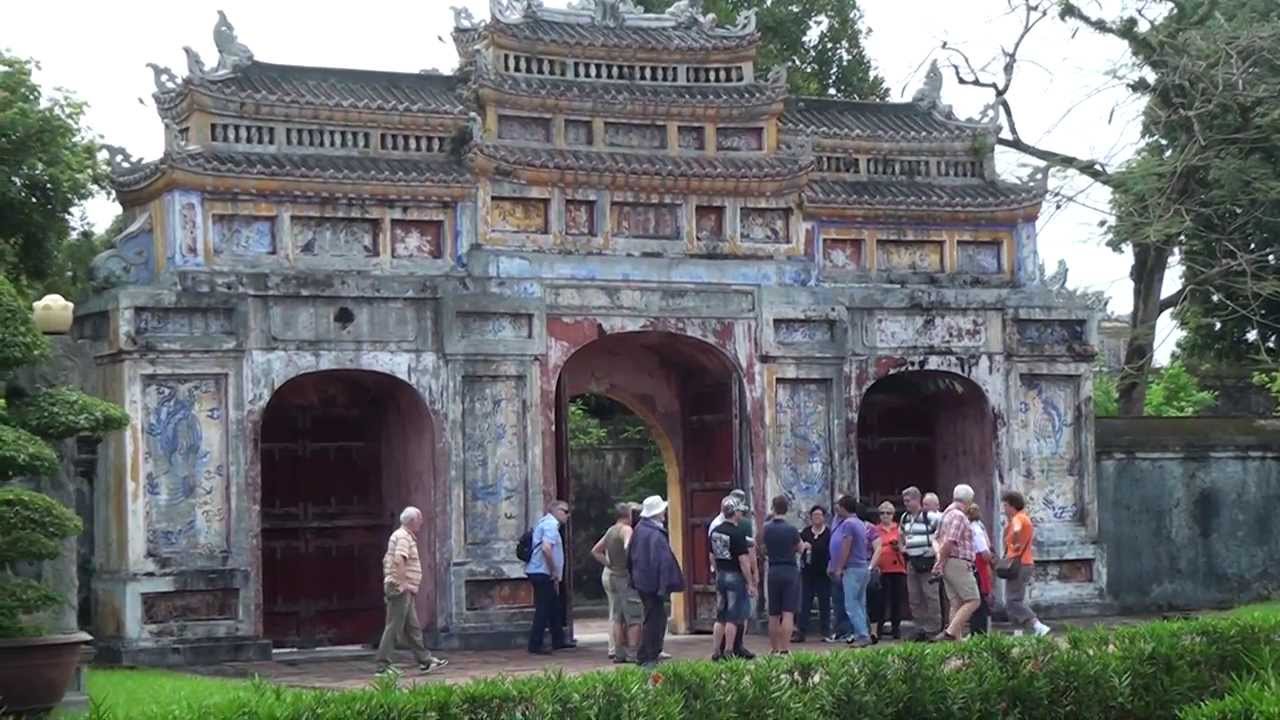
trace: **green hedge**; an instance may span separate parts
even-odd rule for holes
[[[1280,720],[1280,677],[1271,671],[1263,676],[1240,682],[1224,697],[1207,701],[1199,705],[1186,708],[1179,716],[1179,720]]]
[[[993,636],[949,646],[909,645],[865,651],[840,651],[822,655],[799,653],[783,659],[761,659],[751,663],[671,662],[650,673],[634,667],[570,677],[558,675],[483,680],[454,686],[437,683],[402,691],[383,679],[370,690],[343,692],[292,690],[259,683],[245,685],[225,695],[163,708],[97,708],[92,718],[170,718],[295,720],[401,720],[434,718],[440,720],[587,719],[736,720],[745,716],[775,719],[867,717],[883,720],[1006,718],[1082,720],[1179,718],[1179,710],[1205,712],[1203,702],[1223,697],[1240,677],[1277,669],[1270,647],[1280,640],[1280,620],[1258,618],[1220,618],[1070,634],[1059,641]],[[1183,715],[1198,720],[1235,715]]]

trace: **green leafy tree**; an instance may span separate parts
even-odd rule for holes
[[[97,155],[98,146],[83,128],[85,104],[61,92],[45,93],[33,79],[34,62],[0,53],[0,176],[6,179],[0,185],[0,274],[9,279],[23,296],[65,289],[67,259],[61,254],[72,235],[71,229],[75,208],[106,186],[107,173]]]
[[[1263,388],[1273,396],[1276,405],[1275,414],[1280,415],[1280,369],[1268,371],[1260,371],[1254,374],[1252,379],[1255,384]]]
[[[959,83],[985,88],[993,93],[1005,128],[996,143],[1055,167],[1073,172],[1112,190],[1113,221],[1108,224],[1109,243],[1115,250],[1132,252],[1130,277],[1134,284],[1130,337],[1117,387],[1120,414],[1142,415],[1154,349],[1156,321],[1162,314],[1175,310],[1189,331],[1188,354],[1206,358],[1221,349],[1227,358],[1275,344],[1276,299],[1280,297],[1280,162],[1275,138],[1280,135],[1280,59],[1273,50],[1280,42],[1280,3],[1270,0],[1157,0],[1140,3],[1134,14],[1112,19],[1094,17],[1072,0],[1022,0],[1023,30],[1004,52],[996,77],[976,69],[962,50],[950,46]],[[1098,159],[1071,155],[1022,138],[1008,96],[1018,64],[1018,53],[1036,26],[1056,12],[1064,19],[1125,42],[1133,61],[1115,72],[1143,104],[1141,147],[1132,160],[1116,168]],[[1182,283],[1173,293],[1162,294],[1166,272],[1178,260],[1182,265]]]
[[[1216,402],[1216,392],[1203,389],[1196,377],[1190,373],[1181,361],[1177,360],[1166,367],[1153,372],[1147,380],[1145,415],[1160,417],[1181,417],[1198,415]],[[1094,376],[1094,407],[1096,416],[1118,416],[1117,381],[1109,374],[1099,373]]]
[[[831,96],[860,100],[885,100],[889,95],[883,78],[877,73],[863,46],[863,36],[869,32],[862,27],[862,14],[856,0],[705,0],[703,13],[714,13],[722,24],[732,23],[741,12],[750,9],[757,10],[757,26],[761,34],[758,74],[762,76],[772,68],[782,65],[788,66],[788,83],[793,94]],[[663,12],[672,4],[672,0],[641,0],[640,4],[647,12]]]
[[[37,479],[57,473],[60,460],[52,443],[83,434],[100,434],[126,427],[129,419],[123,409],[69,387],[26,388],[12,378],[14,370],[44,361],[50,352],[47,342],[34,326],[30,311],[7,279],[0,277],[0,381],[4,382],[5,400],[0,416],[0,500],[0,638],[39,633],[40,629],[27,621],[30,615],[57,606],[63,599],[34,580],[16,575],[17,563],[57,559],[64,539],[77,535],[83,527],[74,512],[48,496],[11,484],[16,478]]]

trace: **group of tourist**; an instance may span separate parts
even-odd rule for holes
[[[746,493],[737,489],[722,499],[719,515],[707,526],[709,560],[714,571],[717,602],[712,638],[712,660],[753,657],[742,642],[761,591],[767,600],[769,646],[772,654],[788,654],[792,642],[805,642],[815,604],[824,641],[862,647],[877,643],[887,633],[900,639],[903,606],[909,606],[917,640],[956,641],[988,629],[994,574],[1006,579],[1006,608],[1018,631],[1044,635],[1050,631],[1025,604],[1026,590],[1033,573],[1034,529],[1021,494],[1007,491],[1001,498],[1006,518],[1002,558],[998,564],[971,487],[962,483],[953,489],[951,505],[941,510],[938,496],[910,487],[902,491],[903,512],[886,500],[871,517],[860,517],[858,500],[845,494],[835,503],[832,523],[824,506],[809,508],[807,526],[800,530],[788,520],[792,505],[785,496],[774,497],[759,539],[764,558],[758,560],[757,537]],[[621,503],[614,508],[615,520],[591,550],[603,567],[601,579],[609,603],[610,656],[618,663],[654,664],[663,658],[669,596],[685,589],[685,579],[670,544],[666,521],[668,503],[652,495],[640,505]],[[396,643],[409,645],[421,670],[427,673],[448,664],[425,649],[414,603],[422,577],[415,536],[423,515],[411,506],[401,514],[401,527],[392,534],[383,563],[387,622],[376,657],[380,670],[387,668]],[[524,567],[533,590],[534,610],[527,651],[541,656],[576,645],[563,634],[560,587],[565,573],[565,550],[560,528],[568,521],[569,504],[556,499],[528,535],[529,555]]]

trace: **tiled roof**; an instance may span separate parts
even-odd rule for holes
[[[465,113],[459,91],[460,80],[450,75],[419,73],[405,73],[296,66],[255,62],[231,77],[219,80],[187,80],[181,89],[168,92],[158,99],[161,111],[178,104],[188,87],[196,87],[202,92],[217,97],[258,102],[297,104],[329,108],[400,112],[421,112],[460,115]]]
[[[1042,201],[1042,191],[1036,187],[1003,182],[978,181],[962,183],[933,183],[900,178],[891,180],[838,180],[812,179],[807,185],[804,192],[806,203],[823,205],[844,205],[893,209],[1008,209],[1028,207]]]
[[[167,154],[159,160],[139,165],[133,170],[113,174],[112,180],[117,189],[131,189],[143,186],[169,167],[214,175],[311,179],[341,182],[397,183],[414,184],[454,184],[471,182],[467,169],[448,157],[409,158],[360,157],[281,153],[192,152],[180,154]]]
[[[493,144],[475,145],[477,152],[498,162],[513,166],[541,169],[621,174],[643,176],[726,179],[733,180],[775,180],[795,177],[809,170],[813,164],[810,160],[779,154],[752,156],[704,155],[669,155],[662,151],[648,153],[614,152],[587,150],[566,150]]]
[[[661,106],[752,106],[772,103],[785,98],[786,87],[760,83],[729,85],[668,85],[517,77],[503,73],[491,73],[477,79],[477,83],[509,94],[530,97],[549,97],[572,98],[631,107],[646,104]]]
[[[673,27],[640,27],[630,26],[612,27],[591,23],[567,23],[538,18],[530,18],[518,23],[507,23],[495,19],[486,26],[489,32],[528,42],[547,42],[565,46],[619,49],[684,51],[693,50],[704,51],[731,50],[750,47],[758,43],[760,34],[753,32],[740,35],[707,31],[699,26]]]
[[[805,132],[824,137],[860,139],[918,140],[926,139],[965,138],[990,133],[990,127],[945,118],[914,103],[892,103],[844,100],[827,98],[799,97],[788,99],[782,119],[782,131]]]

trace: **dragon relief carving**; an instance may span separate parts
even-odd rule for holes
[[[480,23],[478,23],[469,9],[465,7],[452,6],[450,9],[453,15],[455,29],[464,30],[473,30],[480,27]]]
[[[942,102],[943,76],[936,59],[931,62],[926,73],[924,83],[913,95],[912,102],[926,109],[933,110],[945,117],[952,117],[952,107]]]
[[[173,91],[181,87],[181,80],[170,68],[154,63],[147,63],[147,67],[152,70],[157,95]]]
[[[197,80],[212,81],[232,77],[253,62],[253,53],[247,46],[238,41],[234,27],[229,21],[223,11],[219,10],[213,34],[215,47],[219,53],[218,61],[213,69],[209,70],[198,53],[188,45],[183,48],[186,55],[189,75]]]
[[[108,160],[112,174],[118,175],[127,174],[136,170],[140,167],[142,163],[134,157],[124,148],[120,146],[108,144],[102,144],[101,147],[108,155]]]
[[[786,87],[788,78],[788,67],[785,63],[773,67],[768,73],[766,79],[766,84],[776,87]]]

